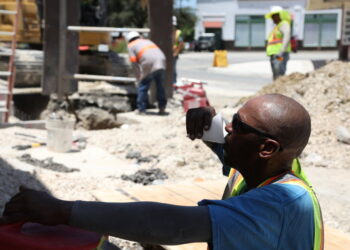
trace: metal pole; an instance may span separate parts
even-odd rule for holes
[[[71,31],[82,31],[101,32],[127,32],[134,31],[143,33],[147,33],[150,32],[150,29],[146,28],[123,28],[105,27],[101,27],[83,26],[68,26],[68,30]]]
[[[129,82],[136,82],[136,78],[130,77],[125,77],[109,76],[97,75],[79,74],[74,74],[74,79],[81,80],[95,80],[108,81],[112,81]]]
[[[59,34],[60,32],[59,41],[59,55],[58,76],[58,81],[57,92],[58,98],[62,98],[63,96],[62,86],[66,80],[66,74],[65,67],[66,57],[67,27],[67,15],[66,11],[67,7],[67,1],[65,0],[60,0],[59,3]]]

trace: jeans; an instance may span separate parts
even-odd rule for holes
[[[177,80],[177,73],[176,69],[177,67],[177,63],[179,56],[175,56],[174,58],[173,56],[173,84],[176,84]]]
[[[164,68],[151,73],[141,80],[138,87],[137,104],[137,106],[138,110],[142,112],[146,110],[148,105],[148,91],[153,80],[155,81],[156,85],[156,95],[159,109],[165,109],[167,102],[165,91],[163,84],[164,80],[165,72]]]
[[[270,56],[270,61],[273,74],[273,79],[275,80],[280,76],[285,75],[287,63],[289,59],[289,54],[288,52],[284,52],[283,55],[283,60],[277,60],[281,58],[279,58],[275,55]]]

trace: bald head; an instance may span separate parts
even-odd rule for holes
[[[308,113],[303,106],[294,100],[286,96],[279,94],[268,94],[251,99],[243,106],[259,124],[259,128],[277,138],[283,148],[291,150],[296,157],[300,155],[307,143],[311,132],[311,121]]]

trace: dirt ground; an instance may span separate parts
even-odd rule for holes
[[[11,148],[16,145],[31,143],[30,138],[17,134],[22,133],[36,136],[32,141],[45,140],[46,130],[30,129],[14,127],[0,129],[0,162],[1,166],[0,177],[0,210],[12,195],[16,193],[20,184],[24,184],[30,187],[48,191],[62,199],[77,200],[96,200],[91,192],[97,190],[107,191],[127,186],[140,185],[124,179],[120,176],[134,174],[137,170],[158,168],[167,175],[168,179],[155,179],[150,183],[154,185],[183,181],[224,179],[218,159],[200,140],[192,141],[186,137],[185,126],[185,116],[180,102],[181,96],[175,95],[168,108],[169,116],[159,116],[153,113],[143,116],[137,115],[133,112],[118,114],[117,119],[125,124],[119,128],[89,131],[81,129],[74,131],[74,136],[87,137],[87,148],[77,149],[67,153],[53,153],[47,150],[45,146],[21,151]],[[301,163],[313,184],[321,204],[325,224],[350,234],[350,196],[348,192],[350,188],[350,145],[341,142],[337,139],[336,128],[341,125],[350,130],[350,75],[348,74],[350,67],[348,63],[333,62],[324,68],[306,75],[295,74],[281,78],[273,84],[262,89],[258,94],[278,92],[293,97],[304,105],[309,111],[312,118],[312,133],[310,141],[301,158]],[[68,168],[76,168],[80,171],[65,172],[30,165],[17,158],[26,153],[37,159],[56,161]],[[242,100],[236,105],[234,100],[227,104],[218,97],[210,100],[213,106],[228,120],[239,107]],[[138,245],[128,242],[116,241],[122,249],[139,249]],[[94,152],[96,157],[92,159]]]

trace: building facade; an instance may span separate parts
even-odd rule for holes
[[[243,0],[197,0],[197,12],[198,20],[195,30],[195,35],[197,39],[202,33],[215,33],[217,42],[216,45],[217,49],[264,49],[268,35],[274,26],[271,20],[265,20],[264,15],[269,12],[272,6],[280,6],[289,11],[293,16],[292,34],[298,41],[299,47],[316,49],[336,49],[341,37],[342,11],[340,8],[334,8],[318,10],[312,10],[308,9],[309,1],[305,0],[288,0],[283,1],[279,0],[263,0],[259,1]]]

